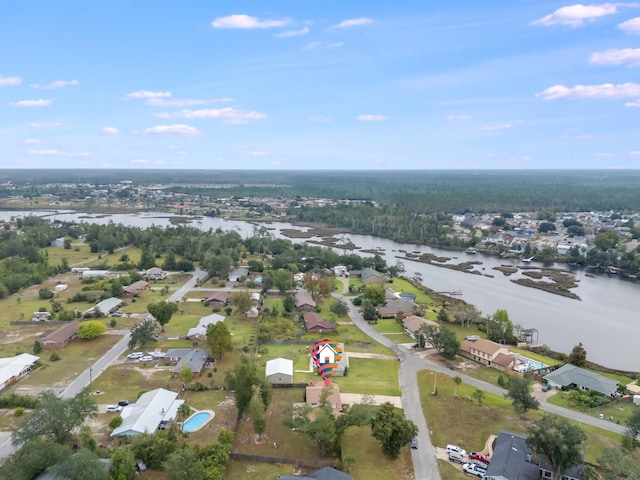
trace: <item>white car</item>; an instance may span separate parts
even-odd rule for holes
[[[134,352],[127,355],[127,359],[139,359],[144,356],[144,353],[142,352]]]
[[[458,446],[449,444],[446,448],[447,453],[456,453],[463,457],[466,456],[466,451],[460,447]]]
[[[106,408],[106,412],[111,413],[117,413],[122,411],[122,407],[119,405],[107,405]]]
[[[486,473],[486,469],[482,468],[475,464],[469,463],[465,463],[462,468],[464,472],[468,473],[480,478],[484,478],[484,477]]]
[[[140,363],[141,362],[149,362],[154,360],[154,357],[149,355],[146,355],[139,358]]]

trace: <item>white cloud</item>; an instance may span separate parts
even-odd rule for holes
[[[207,109],[193,110],[187,109],[171,114],[170,116],[175,118],[198,119],[220,119],[227,123],[239,124],[246,123],[251,121],[264,119],[268,116],[262,112],[254,111],[244,111],[229,107],[218,109]]]
[[[271,19],[265,19],[261,20],[255,17],[242,14],[236,14],[228,16],[215,18],[211,23],[214,28],[227,29],[255,29],[272,28],[285,26],[291,23],[291,19],[283,19],[279,20]]]
[[[37,139],[26,139],[21,143],[26,144],[40,144],[41,142],[41,140]]]
[[[53,103],[53,99],[36,99],[32,100],[22,100],[15,102],[10,102],[9,105],[17,107],[42,107],[49,106]]]
[[[172,96],[171,92],[167,91],[163,92],[159,91],[153,91],[141,90],[134,92],[130,93],[126,96],[129,98],[140,99],[164,98],[168,98]]]
[[[327,116],[323,115],[314,115],[310,117],[309,116],[309,120],[315,122],[323,123],[327,123],[331,122],[331,118]]]
[[[19,77],[14,76],[10,77],[6,77],[0,76],[0,87],[9,86],[17,86],[21,84],[23,80]]]
[[[90,157],[94,155],[92,153],[84,152],[67,152],[59,151],[55,149],[43,149],[37,150],[33,149],[29,149],[27,153],[30,156],[44,156],[67,157]]]
[[[619,65],[628,64],[631,66],[636,66],[640,65],[640,48],[627,48],[623,49],[612,49],[601,52],[595,52],[590,57],[590,63],[594,64],[613,65]]]
[[[514,126],[510,123],[503,123],[505,124],[489,125],[481,127],[481,130],[486,131],[498,131],[511,128]]]
[[[613,154],[604,152],[603,152],[596,153],[596,156],[602,158],[609,158],[614,156]]]
[[[366,115],[361,115],[357,116],[357,120],[361,121],[370,122],[374,122],[385,121],[389,119],[389,117],[384,115],[378,114],[364,114]]]
[[[446,118],[446,120],[452,121],[457,120],[468,120],[472,118],[472,116],[467,114],[463,114],[459,115],[448,115]]]
[[[308,34],[310,30],[309,27],[306,27],[306,26],[299,30],[291,30],[282,32],[274,35],[274,37],[283,38],[298,36],[304,35]]]
[[[168,119],[172,116],[167,112],[159,112],[154,114],[155,117],[163,119]]]
[[[100,132],[107,135],[115,135],[119,133],[119,131],[117,128],[108,126],[101,129]]]
[[[66,80],[58,80],[45,85],[31,84],[30,87],[32,88],[44,90],[59,89],[64,88],[68,86],[76,86],[80,83],[76,80],[64,81]]]
[[[633,34],[640,34],[640,17],[637,17],[621,23],[618,26],[619,29],[626,33]]]
[[[145,129],[144,133],[150,135],[168,136],[169,135],[192,137],[198,136],[202,135],[202,131],[194,127],[188,125],[180,124],[175,124],[173,125],[161,125],[152,127]]]
[[[131,164],[147,164],[151,163],[149,160],[145,159],[138,158],[140,159],[135,159],[130,161]]]
[[[336,25],[331,28],[345,28],[364,25],[374,23],[374,20],[366,17],[362,17],[360,18],[350,19],[342,21]]]
[[[627,107],[640,107],[640,99],[637,100],[632,102],[628,102],[624,105]]]
[[[572,87],[568,87],[561,85],[556,85],[546,89],[542,92],[535,95],[548,101],[563,98],[577,99],[590,98],[618,98],[640,96],[640,84],[632,82],[621,84],[581,85]]]
[[[55,128],[62,127],[65,125],[61,122],[51,121],[40,121],[38,122],[33,122],[28,125],[32,128]]]
[[[631,156],[640,156],[640,151],[630,151],[629,154]]]
[[[530,23],[530,25],[535,26],[567,25],[573,27],[579,27],[600,17],[618,13],[618,7],[634,7],[638,4],[630,3],[605,3],[597,5],[586,5],[578,4],[562,7],[556,10],[552,13]]]
[[[304,47],[303,50],[309,50],[321,48],[325,49],[336,48],[343,46],[343,42],[311,42]]]
[[[162,106],[179,107],[194,106],[214,103],[229,102],[234,99],[228,98],[223,98],[207,100],[203,99],[177,99],[157,98],[147,98],[146,104],[153,106]]]

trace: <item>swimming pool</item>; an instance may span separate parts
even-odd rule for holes
[[[200,429],[210,421],[214,417],[214,413],[211,411],[199,411],[190,417],[183,423],[182,427],[182,431],[187,433],[196,431]]]
[[[522,357],[523,362],[529,365],[530,365],[533,370],[539,370],[544,368],[548,366],[543,363],[526,357]]]

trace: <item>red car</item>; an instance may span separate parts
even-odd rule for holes
[[[480,452],[470,452],[469,455],[469,459],[471,460],[475,460],[479,462],[481,462],[485,464],[489,464],[490,462],[490,457]]]

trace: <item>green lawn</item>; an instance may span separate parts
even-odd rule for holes
[[[288,465],[280,465],[252,462],[230,461],[225,472],[225,478],[243,480],[277,480],[278,474],[283,475],[290,475],[295,473],[295,467]]]
[[[398,292],[403,292],[416,294],[416,303],[423,304],[434,304],[435,302],[433,298],[415,286],[409,281],[403,278],[394,277],[392,281],[391,285],[394,290]]]
[[[375,330],[381,333],[405,333],[404,329],[401,324],[394,319],[381,319],[377,323],[372,325]]]
[[[340,391],[346,393],[357,393],[377,395],[385,395],[398,396],[401,394],[398,383],[398,362],[394,360],[388,360],[361,358],[350,358],[348,375],[344,377],[333,377],[333,381],[340,386]]]

